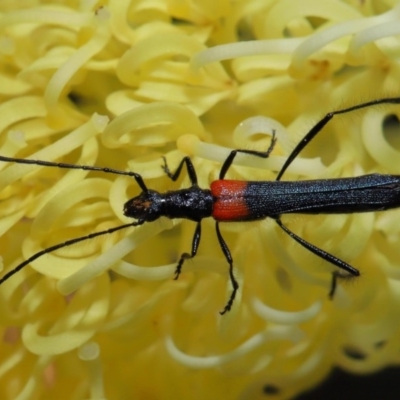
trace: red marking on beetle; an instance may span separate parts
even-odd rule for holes
[[[211,183],[210,187],[212,195],[214,199],[212,214],[213,218],[218,221],[239,221],[248,216],[250,212],[245,201],[245,192],[247,185],[247,181],[225,180],[218,180]]]
[[[139,195],[125,202],[122,213],[135,221],[105,230],[74,238],[41,250],[23,261],[0,278],[0,285],[27,265],[46,254],[74,244],[131,227],[139,226],[156,220],[161,217],[187,219],[196,222],[190,253],[182,253],[175,269],[175,279],[179,278],[184,262],[196,256],[201,238],[201,220],[212,216],[216,221],[215,226],[218,242],[229,267],[229,275],[233,291],[221,314],[225,313],[231,309],[239,286],[234,273],[232,256],[220,230],[219,223],[234,221],[240,222],[260,220],[266,218],[272,218],[282,230],[305,249],[340,269],[332,273],[331,287],[329,297],[333,297],[338,281],[345,271],[347,275],[360,276],[360,271],[344,261],[310,243],[298,236],[282,223],[281,215],[301,213],[310,214],[345,214],[375,211],[382,211],[400,207],[400,175],[371,174],[352,178],[325,179],[295,182],[281,182],[282,176],[298,155],[334,116],[381,104],[400,104],[400,97],[378,99],[330,112],[315,124],[291,152],[276,176],[275,181],[239,181],[225,180],[226,175],[238,153],[250,155],[264,159],[269,157],[276,143],[275,131],[273,130],[270,145],[266,151],[260,151],[241,149],[232,150],[222,165],[218,180],[212,183],[209,190],[198,187],[196,171],[189,156],[183,158],[174,173],[170,172],[165,157],[163,168],[167,176],[173,181],[177,181],[185,165],[191,183],[190,187],[163,193],[147,188],[142,176],[134,172],[101,167],[63,163],[41,160],[15,158],[0,155],[0,162],[11,162],[22,164],[109,173],[133,178],[142,191]]]

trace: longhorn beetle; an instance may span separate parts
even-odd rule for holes
[[[228,180],[224,178],[238,152],[266,159],[273,150],[276,140],[274,131],[269,148],[265,152],[241,149],[231,151],[221,167],[218,180],[211,183],[210,189],[203,189],[198,186],[196,171],[189,157],[184,157],[174,173],[170,172],[165,157],[162,168],[171,180],[177,181],[185,164],[191,184],[188,188],[161,193],[147,188],[140,174],[107,168],[26,159],[22,159],[0,156],[0,161],[72,169],[78,169],[130,176],[134,178],[142,191],[139,195],[126,202],[123,211],[125,216],[135,218],[134,222],[69,240],[47,248],[33,255],[0,278],[0,285],[28,264],[45,254],[73,244],[130,227],[154,221],[162,216],[170,218],[184,218],[196,222],[191,251],[180,256],[175,272],[175,280],[179,277],[185,260],[193,258],[197,252],[201,237],[201,219],[212,216],[216,222],[216,233],[219,244],[229,267],[229,275],[233,290],[227,303],[221,314],[227,313],[231,308],[239,286],[233,272],[233,260],[229,249],[219,229],[219,222],[241,222],[259,220],[268,217],[274,219],[279,227],[299,244],[311,252],[341,269],[333,273],[330,296],[333,296],[340,270],[351,276],[360,276],[359,270],[331,254],[315,246],[298,236],[282,223],[281,215],[291,213],[314,214],[334,214],[382,211],[400,206],[400,176],[394,175],[373,174],[350,178],[293,181],[281,181],[283,174],[301,151],[322,129],[335,115],[344,114],[359,109],[382,104],[400,104],[400,97],[378,99],[328,113],[320,121],[316,123],[291,152],[274,181],[250,181]]]

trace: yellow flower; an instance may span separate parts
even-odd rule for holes
[[[194,222],[162,220],[68,246],[41,256],[0,285],[1,326],[0,397],[4,399],[56,398],[61,399],[288,399],[322,381],[334,365],[355,373],[368,373],[398,362],[399,251],[399,210],[390,212],[327,216],[284,216],[284,222],[302,238],[350,263],[361,271],[361,278],[340,282],[333,302],[328,299],[333,267],[300,247],[268,219],[255,223],[221,224],[221,230],[234,258],[234,272],[240,286],[231,312],[219,316],[232,291],[226,261],[216,240],[214,220],[204,219],[198,256],[185,262],[179,280],[173,280],[179,254],[190,251]],[[161,168],[163,155],[173,171],[187,154],[196,166],[200,187],[208,188],[232,148],[267,150],[274,129],[279,142],[268,160],[239,154],[228,175],[234,179],[273,180],[291,150],[325,113],[373,99],[399,95],[400,8],[395,1],[283,0],[210,1],[206,0],[64,1],[51,5],[43,1],[0,4],[0,155],[111,168],[141,173],[148,187],[162,192],[190,185],[187,176],[172,184]],[[133,178],[97,172],[0,162],[0,250],[4,274],[34,254],[58,243],[132,222],[123,215],[122,204],[141,191]],[[400,107],[384,106],[335,117],[284,174],[287,180],[333,178],[378,172],[400,174],[398,139],[389,129]]]

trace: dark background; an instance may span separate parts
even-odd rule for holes
[[[334,369],[330,376],[322,384],[311,391],[306,392],[294,399],[295,400],[352,400],[356,399],[365,400],[400,400],[400,368],[388,368],[372,375],[351,375],[346,373],[339,369]]]

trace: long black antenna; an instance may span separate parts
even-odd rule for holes
[[[72,239],[66,241],[44,249],[36,253],[20,264],[15,268],[7,273],[2,277],[0,279],[0,285],[10,278],[12,276],[18,272],[27,265],[43,255],[52,252],[56,250],[76,243],[91,239],[103,235],[110,234],[119,230],[126,229],[126,228],[141,225],[146,221],[140,220],[131,223],[122,225],[106,230],[93,233],[80,237]]]
[[[65,169],[77,169],[89,171],[94,171],[126,176],[133,177],[143,192],[149,192],[143,180],[142,176],[134,172],[128,171],[124,171],[110,168],[106,167],[101,167],[82,165],[73,164],[65,163],[59,163],[47,161],[39,160],[28,159],[24,159],[2,156],[0,154],[0,161],[11,162],[22,164],[38,165],[40,166],[53,167]]]
[[[90,171],[94,171],[133,177],[143,192],[147,193],[148,190],[141,176],[135,172],[125,171],[105,167],[101,167],[64,163],[60,163],[41,160],[24,159],[2,156],[0,154],[0,161],[22,164],[36,165],[49,167],[53,167],[65,169],[76,169]],[[36,253],[0,278],[0,285],[27,265],[43,255],[64,247],[100,236],[108,234],[130,227],[141,225],[146,221],[142,220],[139,220],[137,221],[122,225],[102,231],[93,233],[80,237],[68,240],[42,250]]]

